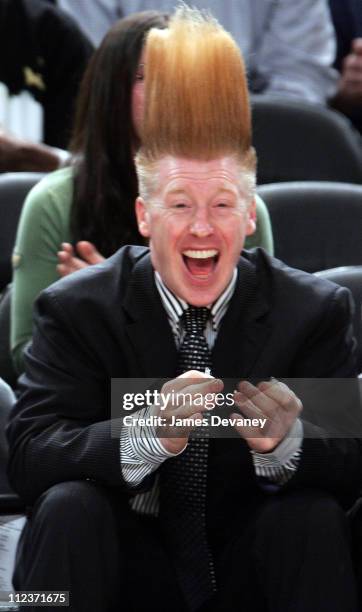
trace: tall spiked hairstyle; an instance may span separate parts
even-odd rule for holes
[[[182,5],[176,11],[166,30],[151,29],[147,37],[145,63],[145,112],[142,133],[142,145],[136,159],[141,196],[145,196],[151,181],[155,162],[168,155],[192,159],[208,160],[227,155],[234,156],[240,162],[242,171],[250,175],[251,182],[255,184],[255,153],[251,146],[251,123],[249,97],[244,63],[237,44],[215,19],[208,14]]]

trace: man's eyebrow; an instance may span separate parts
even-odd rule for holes
[[[176,187],[174,188],[172,188],[166,192],[166,196],[171,195],[187,195],[187,191],[185,189]]]
[[[228,186],[224,186],[220,188],[217,192],[218,194],[223,192],[228,193],[234,195],[237,193],[237,186],[235,185],[233,185],[234,189]]]
[[[233,188],[226,185],[224,186],[220,186],[220,188],[216,189],[215,192],[216,194],[225,193],[223,192],[228,193],[234,195],[237,191],[237,187],[233,185],[234,189]],[[166,195],[187,195],[188,193],[187,189],[180,187],[176,187],[168,190],[167,189]]]
[[[233,198],[237,198],[238,194],[238,190],[236,185],[228,186],[230,185],[223,185],[218,188],[211,194],[210,199],[217,197],[228,196]],[[192,194],[184,187],[175,186],[166,191],[165,196],[166,199],[179,196],[179,197],[192,198]]]

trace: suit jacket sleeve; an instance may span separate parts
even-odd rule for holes
[[[304,423],[304,437],[299,467],[287,486],[310,487],[326,490],[335,496],[343,506],[349,507],[360,494],[362,487],[362,424],[361,399],[355,364],[355,341],[352,334],[350,293],[344,288],[338,287],[330,297],[329,305],[311,332],[308,341],[298,356],[298,363],[301,369],[300,378],[296,383],[302,389],[306,383],[306,393],[303,399],[304,409],[302,415]]]
[[[81,479],[94,479],[110,486],[121,486],[119,436],[112,435],[109,407],[110,379],[96,356],[92,354],[84,339],[72,325],[52,290],[45,290],[37,302],[33,343],[26,356],[26,373],[20,380],[24,392],[13,411],[7,432],[10,445],[9,477],[13,487],[26,501],[31,502],[42,492],[57,482]]]

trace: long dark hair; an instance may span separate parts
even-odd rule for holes
[[[167,15],[154,11],[145,11],[122,19],[113,26],[90,61],[81,85],[77,105],[74,129],[70,147],[73,154],[73,162],[76,168],[74,197],[71,213],[71,230],[73,241],[88,240],[94,243],[103,256],[108,257],[124,244],[143,244],[144,240],[138,233],[134,210],[134,203],[138,193],[137,180],[133,157],[139,145],[132,121],[131,102],[132,90],[146,34],[152,27],[163,28],[167,26]]]

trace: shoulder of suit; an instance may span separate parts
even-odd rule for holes
[[[61,279],[40,293],[63,303],[76,304],[83,302],[112,302],[112,299],[118,299],[127,288],[131,278],[135,267],[140,261],[145,261],[145,264],[151,266],[147,259],[149,252],[148,247],[125,245],[112,256],[100,264],[91,266],[70,275]]]

